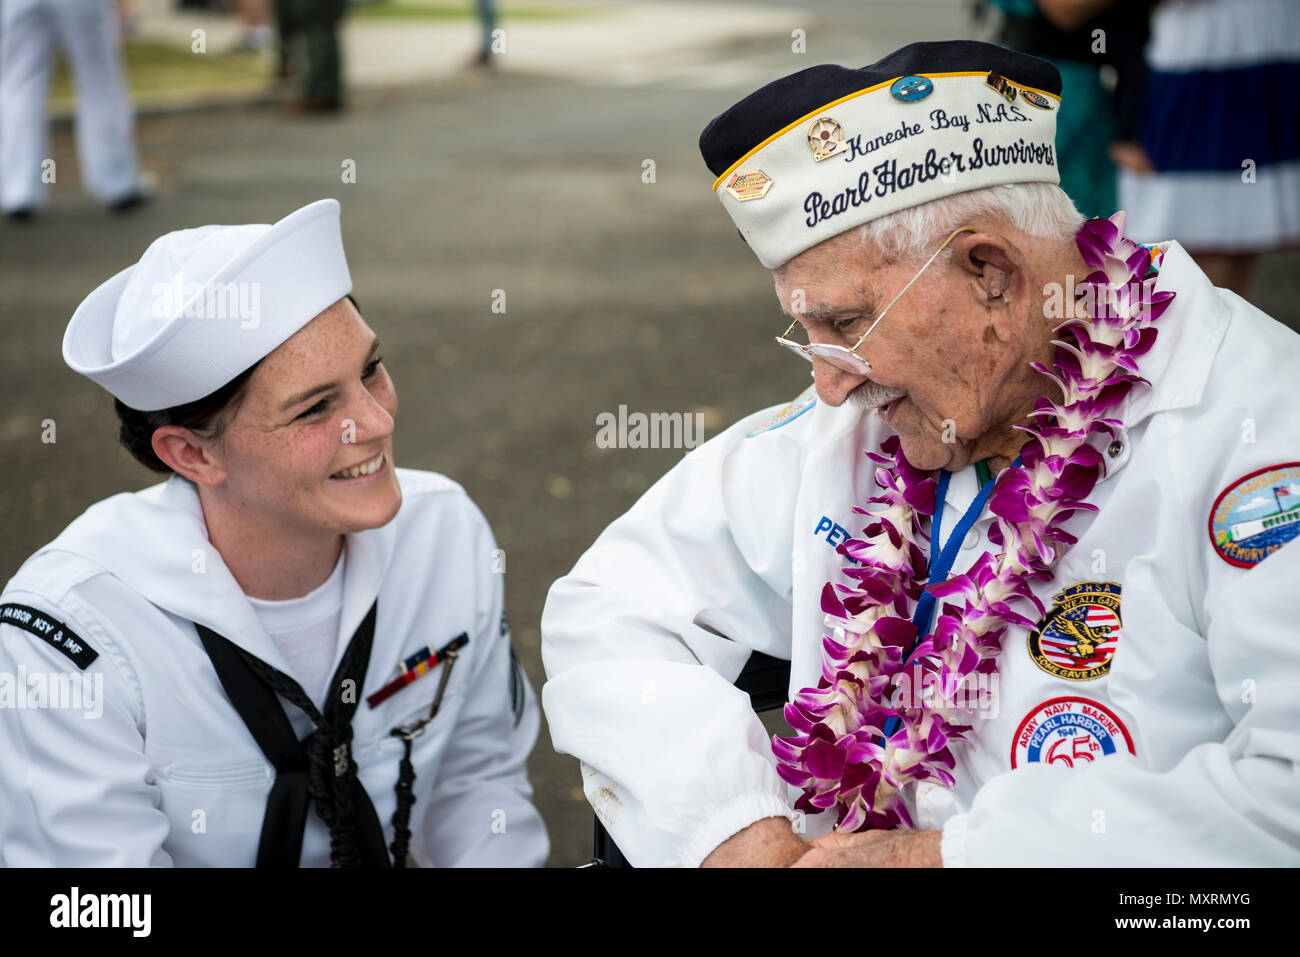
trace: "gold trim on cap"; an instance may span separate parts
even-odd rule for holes
[[[724,181],[743,164],[761,150],[787,133],[807,122],[817,119],[820,114],[852,99],[890,86],[904,75],[890,79],[839,98],[811,111],[772,134],[747,152],[724,171],[714,182],[712,189],[715,193]],[[906,76],[923,76],[932,80],[942,78],[965,77],[987,77],[989,70],[939,73],[906,74]],[[1016,86],[1033,91],[1061,102],[1061,96],[1046,91],[1016,83]]]

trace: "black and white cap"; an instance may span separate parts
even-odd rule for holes
[[[880,217],[949,195],[994,185],[1025,182],[1059,183],[1055,138],[1061,87],[1059,70],[1042,59],[977,41],[913,43],[864,68],[817,65],[768,84],[712,120],[700,136],[700,150],[716,179],[714,190],[763,265],[773,269],[831,236]]]

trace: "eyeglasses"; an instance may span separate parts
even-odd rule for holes
[[[851,347],[821,343],[800,343],[788,338],[799,322],[797,317],[781,336],[776,337],[776,342],[810,361],[816,356],[838,369],[857,375],[870,375],[871,365],[856,353],[865,340],[898,300],[920,277],[958,233],[968,231],[975,232],[975,227],[963,226],[951,232],[941,245],[879,315],[858,341]]]

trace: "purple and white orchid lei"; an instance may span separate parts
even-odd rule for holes
[[[1104,459],[1089,441],[1100,432],[1113,436],[1121,421],[1106,416],[1139,381],[1137,361],[1156,341],[1153,325],[1175,294],[1155,291],[1151,251],[1124,238],[1124,211],[1084,223],[1075,239],[1090,274],[1075,290],[1080,295],[1072,316],[1056,327],[1054,368],[1032,364],[1062,388],[1062,402],[1039,398],[1032,413],[1038,427],[1022,427],[1030,437],[1021,450],[1022,467],[1005,469],[998,477],[987,506],[996,518],[988,537],[1003,553],[984,552],[968,571],[941,583],[924,583],[927,565],[921,545],[936,506],[937,474],[916,469],[906,461],[896,434],[868,455],[878,466],[874,477],[882,493],[866,500],[883,508],[853,510],[869,517],[861,537],[843,542],[836,551],[853,561],[842,572],[853,584],[827,582],[820,603],[833,636],[823,637],[823,673],[815,688],[804,688],[785,708],[785,717],[798,736],[772,739],[780,776],[803,792],[795,808],[813,814],[836,807],[838,830],[914,826],[899,793],[910,783],[928,781],[954,787],[952,746],[972,728],[970,702],[984,700],[968,678],[995,673],[1003,635],[1010,624],[1032,629],[1036,622],[1011,607],[1027,601],[1042,617],[1046,609],[1030,588],[1030,580],[1050,580],[1059,557],[1077,540],[1062,527],[1075,511],[1097,509],[1085,501],[1100,476]],[[944,602],[932,633],[907,655],[917,636],[911,614],[924,589]],[[898,718],[896,730],[884,737],[889,719]]]

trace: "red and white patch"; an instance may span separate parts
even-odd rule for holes
[[[1010,760],[1013,769],[1023,764],[1036,763],[1060,764],[1069,767],[1081,766],[1118,751],[1122,744],[1131,755],[1136,753],[1132,738],[1121,719],[1112,711],[1098,702],[1082,697],[1069,696],[1050,699],[1030,711],[1020,723],[1013,738]]]
[[[1216,553],[1226,562],[1237,567],[1250,568],[1262,561],[1275,551],[1300,535],[1300,462],[1289,462],[1256,470],[1238,479],[1220,493],[1211,508],[1208,523],[1209,537]]]

